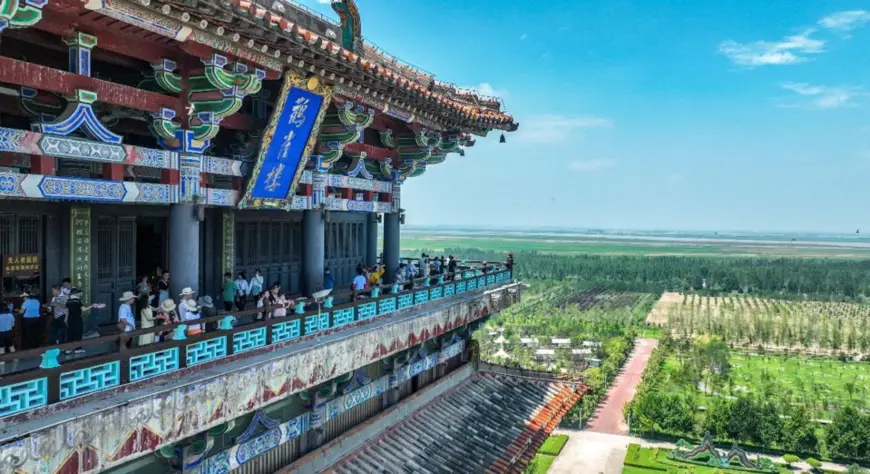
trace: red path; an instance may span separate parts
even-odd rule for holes
[[[658,343],[656,339],[638,339],[632,353],[613,383],[609,382],[611,387],[605,399],[587,425],[587,430],[595,432],[622,435],[628,435],[628,426],[623,418],[622,409],[633,397],[643,372],[647,365],[651,353]]]

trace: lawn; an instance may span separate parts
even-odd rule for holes
[[[565,435],[553,435],[548,438],[541,446],[530,465],[526,469],[523,473],[530,474],[544,474],[548,470],[567,442],[569,436]]]
[[[706,394],[696,387],[687,386],[680,381],[681,362],[673,357],[666,359],[656,387],[661,391],[692,391],[695,395],[696,406],[704,406],[707,398],[713,396],[734,397],[743,392],[762,393],[791,393],[795,400],[813,405],[817,418],[829,419],[837,407],[850,400],[852,404],[867,408],[870,391],[870,363],[844,363],[834,359],[811,358],[802,356],[761,355],[732,352],[731,357],[730,382],[722,386],[707,387]]]
[[[549,469],[556,457],[544,454],[536,454],[533,461],[529,465],[524,472],[524,474],[545,474]]]
[[[553,435],[546,440],[541,447],[538,452],[542,454],[553,456],[558,456],[566,443],[567,443],[568,437],[567,435]]]

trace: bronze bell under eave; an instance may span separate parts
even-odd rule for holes
[[[499,142],[502,143],[506,143],[506,138],[503,132],[502,132],[500,136]]]

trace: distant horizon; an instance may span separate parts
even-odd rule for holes
[[[435,224],[408,224],[403,227],[407,229],[484,230],[489,231],[496,230],[519,231],[571,231],[589,233],[629,233],[633,232],[654,233],[694,233],[756,235],[806,235],[810,234],[839,236],[862,235],[853,231],[849,232],[840,232],[820,230],[757,230],[735,229],[692,229],[688,228],[678,229],[654,228],[622,228],[588,227],[538,226],[531,226],[509,225],[504,226],[490,225]]]

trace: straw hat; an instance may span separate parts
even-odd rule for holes
[[[29,293],[25,292],[23,293],[18,297],[23,298],[30,297],[31,295]]]
[[[120,299],[118,300],[124,302],[131,300],[135,300],[136,298],[135,294],[131,291],[125,291]]]
[[[183,303],[186,307],[188,311],[192,311],[195,312],[200,310],[200,308],[197,304],[195,300],[191,299],[187,300],[186,299]]]
[[[173,299],[170,299],[172,298],[164,300],[161,304],[160,309],[167,312],[173,311],[175,310],[177,306]]]
[[[190,287],[185,287],[180,294],[180,296],[189,296],[194,294],[195,293],[193,289]]]

